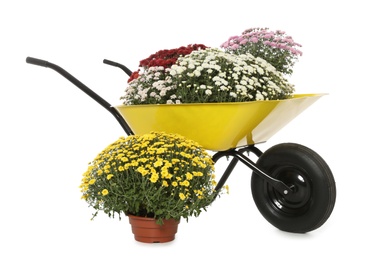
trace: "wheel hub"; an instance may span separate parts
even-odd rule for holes
[[[270,185],[268,185],[267,191],[269,198],[277,208],[287,213],[294,213],[295,214],[300,211],[304,211],[311,198],[311,184],[308,178],[306,177],[307,175],[302,169],[298,169],[295,167],[279,167],[273,171],[272,176],[277,179],[281,181],[291,189],[290,193],[286,195],[279,192]]]

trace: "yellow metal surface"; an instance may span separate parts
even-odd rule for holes
[[[265,142],[272,136],[308,107],[325,94],[296,94],[291,98],[282,100],[258,101],[231,103],[211,103],[155,105],[134,105],[130,106],[120,105],[115,107],[127,122],[135,134],[144,134],[153,131],[161,131],[169,133],[176,133],[195,141],[202,145],[205,149],[215,151],[222,151],[242,146]]]

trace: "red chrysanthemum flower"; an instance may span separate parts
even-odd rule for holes
[[[137,71],[132,72],[127,82],[130,82],[135,79],[139,77],[139,71],[141,70],[137,70]]]
[[[140,62],[139,66],[145,68],[147,68],[155,66],[162,66],[166,68],[170,67],[177,62],[178,57],[183,56],[184,56],[191,53],[192,51],[197,50],[205,49],[208,47],[202,44],[190,44],[188,45],[173,49],[166,50],[161,50],[151,55],[147,58],[141,61]]]

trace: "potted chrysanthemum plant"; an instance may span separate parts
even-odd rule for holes
[[[136,240],[143,242],[166,242],[174,240],[180,218],[187,219],[192,216],[198,216],[223,192],[225,188],[215,191],[214,163],[211,157],[199,144],[180,135],[160,132],[153,132],[142,135],[134,135],[120,138],[104,149],[89,165],[83,176],[81,187],[83,197],[95,211],[93,218],[100,212],[104,212],[110,217],[126,215],[130,217],[130,221]],[[136,234],[135,231],[144,231],[144,227],[136,228],[137,220],[144,221],[145,226],[152,225],[148,233],[154,233],[153,228],[158,228],[155,234],[148,235],[140,233]],[[173,233],[167,233],[165,226]]]

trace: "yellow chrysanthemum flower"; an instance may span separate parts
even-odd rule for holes
[[[102,193],[103,196],[109,195],[107,194],[109,193],[107,189],[103,189],[101,193]]]
[[[152,183],[156,183],[159,178],[159,175],[157,173],[153,173],[150,178],[150,180]]]
[[[156,152],[157,154],[161,154],[165,153],[166,149],[162,147],[160,148],[158,148]]]
[[[203,175],[203,173],[201,172],[195,172],[194,170],[193,175],[193,176],[202,177]]]
[[[186,174],[186,178],[187,180],[191,180],[193,177],[193,175],[191,173],[187,172]]]
[[[192,155],[184,152],[180,152],[180,155],[184,157],[189,159],[192,158]]]
[[[172,164],[176,164],[176,163],[180,162],[180,160],[176,158],[172,158],[174,159],[171,159]]]
[[[182,187],[183,186],[188,187],[190,184],[188,180],[185,180],[179,183]]]
[[[158,159],[154,164],[154,167],[159,167],[163,165],[163,160],[162,159]]]
[[[229,186],[227,185],[225,185],[225,188],[228,195],[229,193]]]
[[[182,193],[180,193],[179,196],[180,199],[183,200],[187,197]]]
[[[139,158],[137,161],[141,163],[145,163],[150,159],[144,158]]]
[[[130,165],[135,167],[139,165],[138,161],[134,160],[130,163],[132,164]]]
[[[162,168],[161,174],[161,178],[166,179],[171,179],[173,175],[169,173],[167,168],[162,169],[164,168]]]
[[[141,176],[144,176],[148,174],[149,174],[149,170],[145,169],[145,168],[141,166],[137,168],[137,171],[143,175]]]

